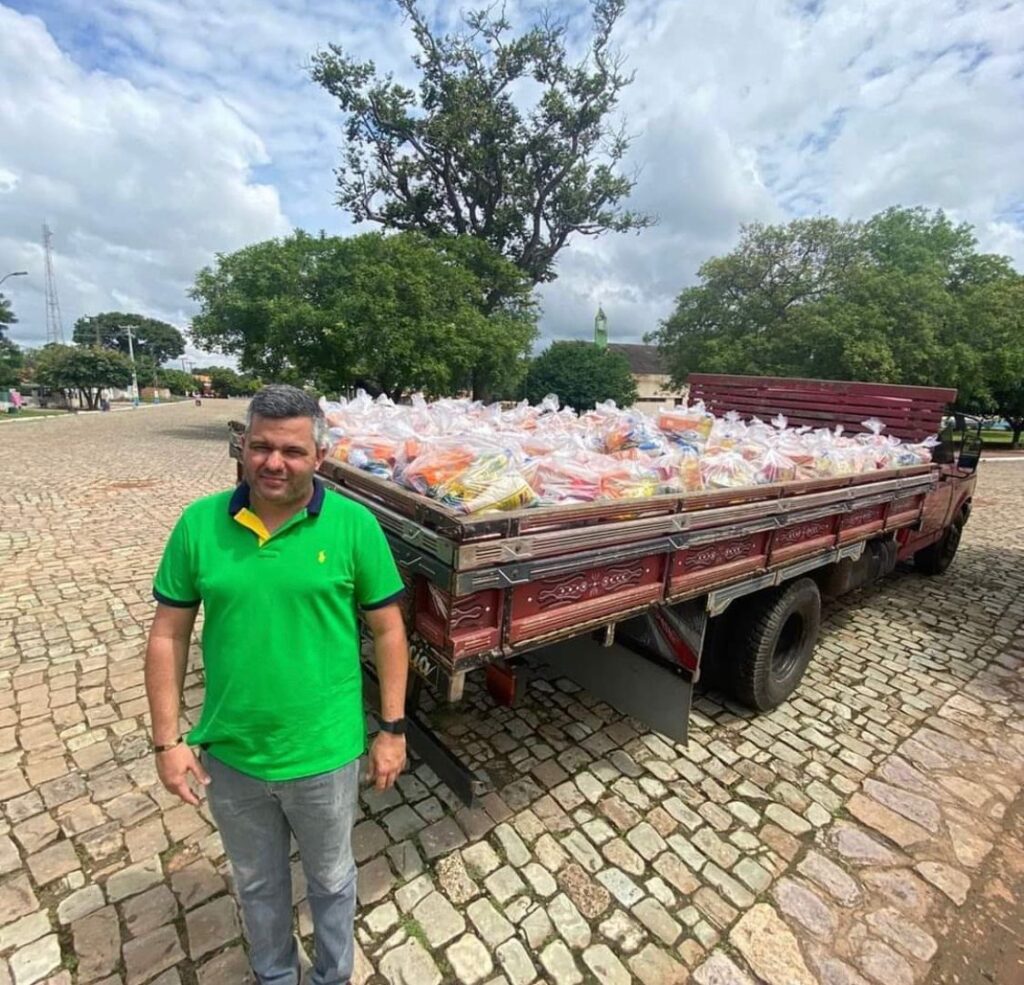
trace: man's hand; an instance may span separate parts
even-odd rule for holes
[[[368,782],[373,783],[378,791],[386,790],[393,785],[406,765],[406,736],[382,732],[377,734],[371,746],[368,757],[368,769],[367,776]]]
[[[199,784],[206,785],[210,783],[210,778],[196,757],[192,749],[185,743],[181,743],[173,748],[164,752],[155,754],[158,775],[161,782],[166,789],[191,805],[198,806],[199,800],[187,781],[190,772]]]

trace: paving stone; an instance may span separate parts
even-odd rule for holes
[[[39,939],[14,952],[9,959],[9,966],[15,985],[33,985],[60,965],[61,961],[61,953],[58,937],[54,934]]]
[[[516,871],[511,866],[505,865],[493,873],[484,880],[484,884],[488,891],[500,903],[504,903],[526,890],[525,884]]]
[[[94,884],[90,884],[64,898],[57,907],[57,917],[60,924],[65,925],[71,924],[83,917],[103,907],[105,903],[105,898],[100,887]]]
[[[378,856],[358,867],[357,884],[357,897],[360,905],[364,906],[377,902],[385,897],[390,891],[394,883],[394,877],[386,856]]]
[[[107,899],[111,902],[116,902],[141,892],[162,881],[164,876],[160,858],[155,856],[146,860],[129,866],[111,875],[106,884]]]
[[[14,838],[21,847],[22,851],[28,855],[35,853],[56,841],[60,833],[60,828],[48,812],[36,814],[23,822],[15,824],[13,831]]]
[[[682,932],[682,928],[661,903],[654,899],[646,898],[635,905],[632,910],[633,915],[656,937],[670,947],[675,944]]]
[[[733,869],[733,873],[756,894],[761,893],[771,885],[772,875],[759,863],[748,857],[743,857]]]
[[[39,911],[9,923],[0,928],[0,951],[6,951],[22,947],[48,934],[52,930],[48,914],[44,911]]]
[[[922,919],[926,916],[933,902],[933,895],[927,884],[909,869],[905,868],[886,869],[867,869],[861,874],[865,887],[891,902],[902,912],[911,917]]]
[[[658,874],[674,887],[685,897],[689,896],[699,888],[701,884],[692,871],[681,861],[671,853],[665,853],[653,862],[653,867]]]
[[[903,848],[925,841],[928,837],[927,831],[876,801],[856,793],[847,804],[848,811],[862,823],[875,830]]]
[[[424,868],[423,862],[414,844],[410,840],[389,846],[386,853],[400,881],[408,881],[421,873]]]
[[[358,864],[363,862],[384,850],[387,844],[388,836],[376,822],[369,820],[355,825],[352,832],[352,851],[354,860]]]
[[[542,898],[547,898],[555,894],[558,888],[555,880],[547,870],[537,862],[532,862],[522,868],[522,873],[530,887],[536,895]]]
[[[771,906],[760,902],[745,913],[730,933],[729,940],[757,975],[769,985],[817,985],[804,961],[795,937]]]
[[[540,954],[540,960],[554,985],[575,985],[582,982],[583,978],[576,965],[571,953],[563,941],[556,939],[549,943]]]
[[[442,978],[440,971],[430,955],[416,939],[410,939],[400,946],[395,948],[384,955],[379,964],[380,973],[390,982],[403,985],[440,985]]]
[[[514,938],[500,945],[496,950],[498,960],[511,985],[528,985],[536,979],[536,969],[529,955],[521,942]]]
[[[416,904],[433,890],[433,883],[429,876],[424,874],[416,878],[411,882],[399,888],[395,894],[395,900],[401,912],[409,912]]]
[[[71,925],[75,953],[79,958],[78,977],[80,982],[89,982],[115,971],[121,956],[121,941],[117,914],[114,906],[107,906],[80,919]]]
[[[630,973],[608,946],[602,943],[590,946],[584,951],[582,956],[583,962],[601,985],[630,985],[631,979]]]
[[[466,836],[452,817],[445,817],[420,832],[418,838],[425,857],[429,860],[449,853],[462,846],[466,841]]]
[[[915,870],[921,874],[928,882],[935,886],[959,906],[966,900],[970,885],[969,877],[954,867],[945,863],[934,861],[922,861],[915,866]]]
[[[186,928],[190,957],[194,961],[238,938],[241,934],[236,905],[233,897],[223,896],[186,913]]]
[[[642,927],[622,910],[616,910],[598,926],[601,935],[616,945],[621,952],[627,954],[635,952],[644,941],[645,937]]]
[[[686,968],[655,945],[649,944],[627,962],[635,977],[645,985],[684,985],[689,976]]]
[[[500,824],[494,828],[494,834],[498,841],[508,863],[515,868],[520,868],[530,861],[531,855],[525,844],[512,826],[508,824]]]
[[[222,952],[199,966],[196,973],[198,985],[254,985],[255,981],[251,972],[247,956],[241,946],[236,946]]]
[[[462,858],[472,878],[482,878],[494,871],[501,865],[501,860],[492,847],[485,840],[471,845],[462,851]]]
[[[29,857],[26,864],[36,884],[42,887],[67,874],[79,868],[81,864],[70,841],[57,842]]]
[[[445,955],[460,985],[475,985],[488,977],[493,972],[493,963],[490,953],[480,940],[472,934],[466,934],[446,950]]]
[[[913,985],[914,979],[913,969],[907,961],[889,946],[877,940],[868,940],[863,944],[857,959],[860,969],[870,978],[882,985]]]
[[[124,945],[123,954],[127,976],[126,985],[140,985],[185,958],[175,926],[162,927]]]
[[[554,933],[553,926],[545,908],[538,906],[523,918],[519,925],[520,933],[524,936],[532,951],[538,951],[550,938]]]
[[[514,927],[494,906],[488,899],[477,899],[468,906],[467,913],[474,926],[489,947],[495,949],[514,934]]]
[[[947,826],[957,860],[967,868],[977,868],[984,860],[993,847],[992,843],[963,825],[950,821]]]
[[[831,844],[840,855],[848,861],[855,864],[896,865],[900,860],[900,856],[889,849],[861,828],[840,821],[829,833]]]
[[[793,836],[799,837],[811,831],[812,827],[806,820],[783,805],[772,803],[765,810],[765,817]]]
[[[387,830],[388,837],[396,841],[403,841],[423,829],[425,823],[421,816],[408,805],[404,804],[384,815],[382,823]]]
[[[171,886],[183,910],[192,908],[226,889],[223,877],[218,873],[208,859],[201,858],[171,874]]]
[[[928,962],[935,955],[938,945],[934,938],[919,926],[894,908],[886,907],[868,914],[865,921],[876,934],[901,952],[921,962]]]
[[[126,928],[132,937],[138,937],[175,920],[177,916],[178,906],[174,896],[165,884],[160,884],[143,893],[128,899],[121,906],[121,914]]]
[[[436,867],[436,871],[440,887],[454,904],[459,905],[464,904],[481,892],[479,888],[468,873],[466,867],[460,854],[456,852],[439,861]]]
[[[433,892],[420,902],[413,911],[413,916],[422,929],[431,947],[439,947],[465,931],[465,920],[446,898],[437,892]]]
[[[0,927],[16,919],[36,911],[39,907],[39,903],[26,875],[17,875],[0,884]]]
[[[816,892],[807,886],[788,877],[783,877],[772,887],[772,894],[782,912],[794,919],[813,935],[825,940],[830,939],[835,933],[837,922],[836,917],[827,904]]]
[[[821,985],[869,985],[866,979],[861,976],[852,966],[835,956],[830,948],[809,944],[806,949],[810,966],[816,973]]]
[[[810,850],[797,867],[800,874],[826,891],[838,902],[844,906],[850,907],[855,905],[862,899],[862,893],[856,881],[840,867],[817,851]]]
[[[590,926],[581,913],[567,894],[561,893],[550,901],[547,907],[548,914],[557,932],[570,947],[576,950],[582,950],[591,944],[591,931]]]
[[[597,881],[605,887],[620,904],[626,907],[631,907],[644,896],[643,890],[638,886],[622,871],[612,866],[604,869],[597,874]]]
[[[701,965],[695,969],[692,976],[697,985],[754,985],[753,981],[726,955],[717,950]]]

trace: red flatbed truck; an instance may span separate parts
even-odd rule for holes
[[[891,573],[902,560],[929,574],[941,574],[953,559],[971,509],[978,449],[945,444],[930,465],[765,486],[468,516],[330,458],[320,471],[328,486],[368,507],[382,524],[408,588],[405,603],[414,674],[408,706],[411,745],[467,804],[488,787],[487,778],[470,772],[441,744],[417,712],[423,685],[442,701],[459,701],[467,673],[487,670],[493,693],[512,699],[521,657],[529,651],[621,711],[678,741],[686,738],[693,686],[710,663],[718,684],[742,703],[762,712],[781,704],[797,688],[813,653],[819,627],[822,595],[835,596]],[[859,383],[691,374],[689,395],[720,415],[733,409],[746,418],[785,414],[792,425],[860,427],[865,418],[882,420],[888,433],[914,443],[940,431],[944,409],[957,396],[954,390]],[[238,458],[240,425],[233,425],[231,454]]]

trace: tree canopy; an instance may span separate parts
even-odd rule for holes
[[[74,327],[72,340],[75,344],[101,347],[118,351],[126,355],[130,353],[127,333],[123,328],[132,327],[134,340],[133,344],[136,360],[147,358],[156,366],[182,355],[185,350],[185,339],[180,331],[168,323],[141,315],[116,312],[108,312],[79,318]]]
[[[450,237],[430,239],[419,233],[369,234],[347,237],[312,236],[298,231],[286,239],[265,241],[219,257],[215,265],[199,272],[192,294],[201,307],[192,327],[193,338],[203,349],[238,355],[241,369],[269,380],[314,384],[327,392],[358,386],[396,398],[415,389],[436,395],[468,390],[488,397],[517,389],[525,369],[525,360],[536,334],[536,313],[528,282],[517,269],[480,242]],[[497,289],[503,300],[489,307],[487,299]]]
[[[23,363],[23,357],[20,348],[5,336],[6,328],[17,321],[9,301],[4,295],[0,293],[0,387],[10,387],[17,384],[19,377],[19,372]]]
[[[637,392],[627,359],[619,353],[598,348],[591,343],[582,341],[555,341],[531,362],[525,384],[525,394],[530,403],[539,403],[547,394],[556,393],[563,405],[568,405],[580,411],[591,409],[599,402],[612,399],[620,406],[629,406],[636,401]]]
[[[1024,414],[1018,397],[1024,372],[1024,280],[1005,257],[980,253],[970,224],[954,224],[943,212],[916,208],[891,208],[864,222],[844,222],[824,217],[796,220],[785,226],[743,226],[738,247],[728,255],[709,259],[699,270],[699,284],[681,291],[674,311],[651,337],[661,346],[676,385],[683,384],[690,371],[809,377],[958,387],[961,408],[1012,417]]]
[[[50,344],[39,350],[34,363],[34,378],[39,384],[63,392],[69,399],[76,392],[89,409],[96,409],[101,390],[110,387],[124,388],[131,382],[131,364],[127,357],[106,348],[91,346]]]
[[[593,32],[586,57],[575,63],[567,54],[567,26],[549,17],[516,37],[507,18],[491,8],[464,14],[464,30],[454,35],[436,35],[417,0],[394,0],[409,20],[419,52],[412,59],[420,80],[414,91],[334,44],[314,55],[311,77],[336,99],[345,116],[343,162],[337,170],[337,202],[358,221],[371,221],[392,229],[478,237],[511,261],[535,284],[555,278],[555,259],[575,233],[587,236],[644,228],[653,220],[623,206],[636,181],[618,170],[630,144],[624,129],[610,120],[622,91],[633,80],[610,45],[613,30],[626,0],[591,0]]]

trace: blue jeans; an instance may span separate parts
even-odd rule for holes
[[[351,835],[357,805],[359,760],[331,772],[289,781],[267,782],[242,774],[205,752],[202,758],[212,781],[207,789],[209,804],[231,864],[249,943],[250,962],[259,985],[299,985],[298,949],[293,935],[291,881],[289,860],[290,834],[294,833],[306,879],[315,935],[315,952],[311,985],[348,985],[353,968],[353,929],[356,893],[356,870],[351,849]]]

